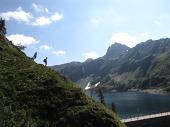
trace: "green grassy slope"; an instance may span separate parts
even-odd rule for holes
[[[101,104],[94,102],[81,92],[81,89],[56,72],[42,65],[38,65],[27,57],[26,55],[11,44],[6,44],[9,43],[1,39],[0,44],[0,126],[3,127],[81,127],[124,127],[125,125],[121,124],[117,117],[113,112],[106,108]]]

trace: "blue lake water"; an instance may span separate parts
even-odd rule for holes
[[[118,114],[120,117],[121,118],[126,118],[135,116],[140,115],[145,115],[150,114],[163,112],[170,111],[170,95],[160,95],[152,94],[137,92],[106,92],[108,93],[103,93],[105,98],[106,105],[110,108],[111,108],[111,104],[113,103],[116,105],[116,109]],[[92,96],[93,99],[97,101],[99,100],[98,95],[95,93],[93,93]]]

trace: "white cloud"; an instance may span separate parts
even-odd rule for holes
[[[32,5],[35,11],[39,12],[43,12],[45,10],[42,8],[43,7],[34,3],[32,3]]]
[[[34,3],[32,3],[32,5],[35,11],[40,12],[42,12],[43,11],[41,7]]]
[[[145,32],[139,33],[134,36],[127,33],[121,32],[113,34],[109,42],[111,42],[111,44],[114,44],[115,42],[123,44],[128,46],[132,48],[133,47],[137,45],[139,43],[147,40],[150,39],[151,35],[151,33],[149,32]]]
[[[48,13],[49,13],[49,12],[48,8],[45,8],[45,12]]]
[[[124,44],[130,47],[134,47],[137,43],[137,38],[134,36],[132,36],[127,33],[120,33],[122,32],[113,34],[113,36],[111,38],[111,43],[114,44],[116,42],[123,44]]]
[[[159,25],[161,24],[160,21],[156,20],[155,19],[154,24]]]
[[[129,17],[128,17],[124,15],[120,15],[120,13],[116,11],[116,10],[112,8],[107,8],[109,9],[102,10],[102,11],[100,10],[92,12],[91,16],[89,20],[89,21],[91,24],[99,26],[99,24],[113,26],[118,26],[127,24],[130,20]]]
[[[142,32],[144,33],[140,33],[140,37],[145,38],[149,37],[150,33],[148,32]]]
[[[33,37],[29,36],[28,36],[21,34],[14,34],[7,36],[8,39],[12,41],[14,45],[21,45],[19,44],[26,46],[39,43],[40,42]]]
[[[51,24],[51,22],[50,18],[46,17],[42,17],[44,16],[37,18],[32,24],[32,25],[37,26],[42,26]]]
[[[13,19],[17,21],[28,23],[33,19],[33,17],[31,13],[27,12],[26,12],[21,8],[23,7],[18,7],[15,11],[11,11],[0,13],[0,17],[5,18],[7,20]]]
[[[43,6],[38,4],[32,3],[32,5],[33,9],[37,12],[44,12],[49,13],[49,12],[48,8],[43,7]]]
[[[48,8],[44,8],[43,6],[35,4],[36,3],[32,3],[32,5],[35,11],[40,12],[44,12],[48,13],[48,16],[44,17],[46,16],[35,17],[29,12],[24,11],[22,8],[23,7],[18,7],[15,11],[11,11],[5,12],[0,13],[0,17],[5,18],[3,19],[9,20],[13,19],[17,21],[26,23],[30,25],[37,26],[43,26],[48,25],[57,21],[61,20],[63,17],[63,15],[58,12],[53,13],[49,13],[49,12]]]
[[[63,17],[63,15],[57,12],[55,12],[51,17],[51,21],[55,21],[54,22],[61,20]]]
[[[45,50],[49,50],[53,48],[52,47],[47,45],[42,45],[38,48]]]
[[[54,22],[61,20],[63,17],[63,15],[58,12],[53,13],[51,16],[46,17],[42,16],[35,19],[32,23],[33,26],[43,26],[48,25]],[[32,5],[35,11],[38,12],[44,12],[49,13],[49,12],[48,8],[43,7],[42,5],[38,5],[34,3],[32,3]]]
[[[159,25],[165,26],[169,25],[170,19],[170,14],[168,13],[163,13],[159,15],[153,22],[154,24]]]
[[[58,51],[52,51],[52,54],[59,56],[62,56],[66,54],[66,51],[62,50]]]
[[[43,16],[36,19],[32,24],[32,25],[37,26],[43,26],[48,25],[54,22],[61,20],[63,17],[62,15],[57,12],[56,12],[50,17],[45,17]]]
[[[90,52],[85,53],[85,60],[89,58],[96,59],[98,56],[96,52],[92,51]]]

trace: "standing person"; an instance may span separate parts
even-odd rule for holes
[[[45,64],[46,67],[47,65],[47,57],[43,60]]]
[[[37,52],[35,52],[33,57],[31,58],[34,60],[35,60],[37,56]]]

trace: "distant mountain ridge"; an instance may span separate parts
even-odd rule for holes
[[[69,63],[61,65],[56,66],[52,67],[57,70],[79,84],[83,87],[89,82],[95,83],[100,81],[104,88],[110,90],[115,89],[120,90],[137,89],[160,88],[164,89],[165,91],[169,91],[170,89],[170,39],[165,37],[164,39],[154,40],[150,40],[141,43],[132,48],[127,47],[127,46],[116,43],[109,47],[107,51],[106,55],[97,59],[87,62],[79,63]]]
[[[104,56],[94,60],[92,59],[88,59],[84,62],[83,63],[79,62],[73,62],[60,65],[57,65],[53,67],[52,68],[60,72],[65,75],[73,81],[75,81],[75,82],[82,78],[85,78],[90,75],[98,72],[100,67],[102,69],[107,61],[109,60],[117,59],[129,49],[130,48],[126,46],[118,43],[116,43],[109,47],[109,49],[107,51],[106,55],[104,55]]]

